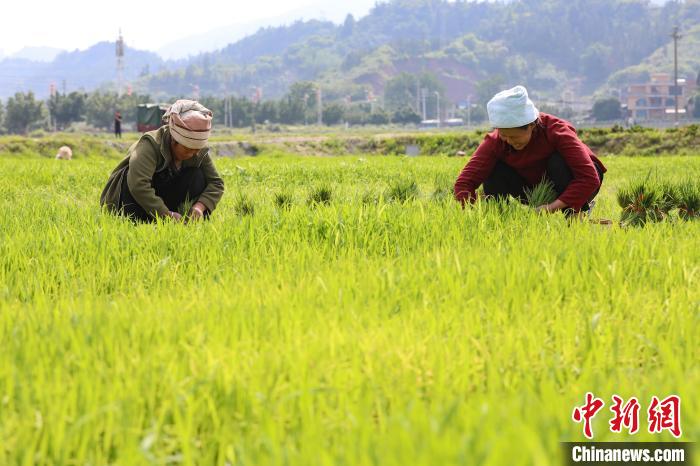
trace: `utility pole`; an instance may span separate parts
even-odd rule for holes
[[[421,88],[421,92],[422,112],[422,119],[424,122],[427,118],[426,99],[427,92],[427,88]]]
[[[675,111],[674,115],[675,121],[675,125],[678,126],[679,124],[679,99],[680,89],[678,85],[678,40],[682,37],[679,33],[679,28],[677,25],[673,30],[672,38],[674,39],[674,83],[673,90],[674,88]]]
[[[467,96],[467,128],[470,128],[471,126],[471,95]]]
[[[117,79],[117,93],[120,98],[122,94],[123,81],[124,61],[124,52],[125,48],[124,41],[122,36],[121,29],[119,29],[119,34],[118,39],[116,43],[116,57]]]
[[[318,85],[317,90],[317,125],[320,126],[323,124],[323,118],[322,97],[322,91],[320,85]]]
[[[250,87],[252,91],[251,100],[251,130],[254,135],[256,132],[256,107],[259,101],[259,88],[255,86]]]
[[[56,121],[55,116],[53,111],[52,113],[52,104],[47,105],[49,112],[49,125],[53,132],[56,132]],[[56,85],[52,82],[49,86],[50,100],[55,102],[56,96]]]
[[[227,92],[225,93],[224,102],[224,123],[226,128],[230,127],[229,126],[229,122],[228,119],[229,115],[228,108],[228,104],[229,104]]]
[[[421,97],[420,82],[418,76],[416,76],[416,114],[420,114],[420,104],[421,100],[420,95]]]
[[[439,129],[441,125],[440,104],[440,95],[438,91],[435,91],[436,101],[436,115],[437,125]]]

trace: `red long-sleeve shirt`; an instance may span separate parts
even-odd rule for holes
[[[546,171],[548,158],[557,151],[563,158],[573,174],[573,180],[559,198],[565,205],[579,211],[600,186],[599,176],[594,165],[594,160],[605,173],[605,168],[589,147],[580,140],[574,128],[569,122],[551,115],[541,113],[539,123],[533,131],[532,138],[526,147],[517,151],[511,146],[499,138],[497,129],[487,135],[460,174],[455,184],[454,190],[456,199],[461,202],[474,200],[476,190],[490,175],[499,159],[516,170],[531,186],[540,182]]]

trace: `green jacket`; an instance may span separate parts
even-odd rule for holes
[[[113,211],[118,211],[122,183],[125,175],[129,189],[133,197],[144,210],[154,216],[158,214],[165,216],[170,211],[161,198],[157,196],[151,182],[155,174],[168,168],[172,160],[170,149],[171,136],[166,125],[157,130],[145,133],[140,139],[129,148],[127,155],[112,172],[100,198],[100,204]],[[200,167],[203,171],[206,183],[205,190],[195,202],[202,202],[210,212],[215,209],[224,192],[224,182],[218,173],[208,152],[207,147],[191,158],[182,162],[182,168],[191,167]]]

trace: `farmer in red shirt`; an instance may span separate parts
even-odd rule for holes
[[[590,149],[579,139],[574,128],[569,122],[551,115],[540,113],[529,98],[526,89],[520,85],[493,96],[487,107],[490,123],[496,129],[486,136],[458,177],[454,189],[456,199],[462,203],[473,202],[476,198],[475,190],[483,184],[485,195],[500,198],[512,196],[524,202],[526,189],[538,183],[545,177],[553,183],[558,197],[553,203],[535,207],[539,211],[553,212],[563,210],[568,214],[589,211],[593,199],[599,191],[606,169]]]

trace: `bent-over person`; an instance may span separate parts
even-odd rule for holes
[[[217,171],[209,154],[208,144],[212,123],[212,112],[197,102],[189,100],[179,100],[171,106],[163,117],[166,124],[157,130],[147,132],[129,148],[127,155],[113,171],[101,195],[100,203],[111,211],[137,221],[152,222],[157,216],[181,219],[180,209],[188,202],[193,202],[188,214],[191,219],[206,218],[214,211],[224,192],[224,183]]]
[[[487,104],[489,119],[494,131],[487,135],[462,171],[455,183],[454,191],[456,199],[464,204],[476,200],[476,189],[483,184],[484,193],[487,197],[502,198],[511,196],[525,202],[525,191],[545,178],[551,181],[557,193],[557,199],[548,205],[536,206],[538,211],[564,211],[567,215],[590,211],[593,199],[598,194],[606,169],[588,146],[583,143],[570,123],[555,116],[539,112],[528,96],[527,90],[520,85],[497,94]]]

